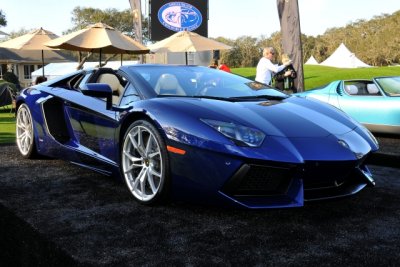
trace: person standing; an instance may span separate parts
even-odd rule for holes
[[[257,65],[256,72],[256,76],[255,81],[271,86],[272,76],[273,78],[274,73],[277,73],[284,69],[287,66],[291,64],[291,61],[290,61],[283,65],[276,65],[272,63],[272,61],[275,55],[275,49],[272,47],[267,47],[263,49],[263,56],[259,61]]]
[[[284,69],[279,72],[275,74],[274,78],[275,82],[275,87],[285,92],[286,93],[294,93],[298,92],[294,85],[294,80],[297,76],[297,74],[292,64],[288,64]],[[282,62],[284,65],[289,62],[290,62],[290,57],[286,54],[282,54]]]
[[[223,62],[222,61],[218,68],[220,70],[222,70],[227,72],[231,72],[230,68]]]

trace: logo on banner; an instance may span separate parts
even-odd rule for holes
[[[164,5],[159,9],[158,14],[158,18],[161,24],[165,27],[171,30],[176,32],[185,30],[192,31],[198,28],[202,23],[202,15],[200,11],[194,6],[184,2],[171,2]]]

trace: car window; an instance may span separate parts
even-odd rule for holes
[[[400,77],[383,77],[381,78],[377,78],[375,79],[385,93],[389,96],[400,96]]]
[[[136,88],[130,82],[126,88],[126,89],[122,97],[119,105],[122,106],[130,104],[141,99]]]
[[[92,73],[88,73],[82,77],[82,80],[81,78],[78,86],[77,84],[77,88],[82,89],[87,82],[90,77],[91,77]]]
[[[75,90],[79,91],[79,85],[81,80],[85,77],[86,73],[84,72],[77,71],[77,72],[63,76],[59,78],[53,79],[42,83],[42,85],[56,87],[63,88],[69,90]]]
[[[345,81],[344,84],[344,89],[347,94],[351,96],[377,96],[382,95],[378,87],[374,82],[365,80],[360,80],[362,81]]]
[[[253,81],[243,77],[222,71],[210,68],[197,66],[145,66],[131,66],[130,70],[140,75],[143,79],[154,91],[158,96],[176,96],[199,97],[205,96],[223,98],[248,97],[266,95],[280,97],[286,97],[288,96],[268,86]]]

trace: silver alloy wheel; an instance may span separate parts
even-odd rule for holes
[[[135,125],[127,134],[123,144],[122,161],[122,168],[124,177],[131,192],[140,202],[148,202],[152,200],[162,188],[163,182],[163,160],[159,142],[151,130],[145,125]]]
[[[22,104],[19,108],[17,113],[16,124],[16,141],[20,152],[23,156],[28,157],[32,152],[34,144],[33,128],[32,117],[29,109],[26,104]]]

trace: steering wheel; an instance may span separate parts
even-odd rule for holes
[[[203,82],[200,88],[197,92],[197,95],[206,96],[204,95],[209,95],[208,93],[211,91],[216,89],[217,88],[217,84],[215,80],[211,79],[212,80],[207,80]]]

